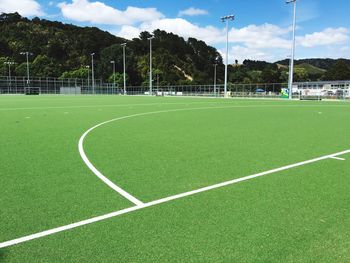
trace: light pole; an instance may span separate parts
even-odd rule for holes
[[[290,60],[289,75],[289,81],[288,85],[289,93],[289,99],[292,99],[292,88],[293,82],[294,66],[295,48],[295,39],[296,21],[296,8],[297,0],[290,0],[286,2],[288,4],[293,3],[294,5],[293,24],[293,28],[292,45],[291,56]]]
[[[227,88],[228,70],[228,55],[229,47],[228,49],[229,35],[229,21],[233,21],[235,17],[234,15],[229,15],[221,18],[222,22],[226,22],[226,55],[225,72],[225,77],[224,92],[224,96],[227,97]]]
[[[95,85],[94,70],[94,57],[95,53],[91,53],[91,62],[92,66],[91,68],[92,74],[91,72],[92,76],[92,93],[95,94]]]
[[[214,64],[214,97],[216,97],[216,89],[217,75],[217,64]]]
[[[154,38],[154,36],[150,37],[148,39],[150,42],[150,65],[149,80],[149,92],[151,96],[152,94],[152,81],[153,83],[152,74],[152,41]]]
[[[8,65],[8,72],[9,82],[9,86],[11,86],[11,65],[13,65],[16,63],[12,62],[4,62],[5,65]]]
[[[113,86],[115,90],[115,83],[116,85],[115,78],[115,61],[114,61],[109,62],[113,65]]]
[[[87,82],[88,85],[88,89],[90,86],[90,67],[88,64],[86,67],[88,71],[88,84]]]
[[[27,86],[29,86],[30,80],[29,64],[29,55],[33,55],[33,53],[26,51],[27,52],[22,52],[19,54],[24,55],[26,56],[27,70]]]
[[[126,95],[126,47],[127,43],[124,43],[120,45],[123,47],[123,77],[124,91],[124,95]]]

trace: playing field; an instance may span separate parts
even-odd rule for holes
[[[145,97],[99,96],[0,96],[0,262],[350,262],[350,104],[343,102],[316,102]]]

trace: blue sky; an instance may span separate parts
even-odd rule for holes
[[[230,24],[230,61],[237,59],[241,61],[246,58],[272,61],[287,58],[290,52],[290,48],[292,13],[292,5],[288,5],[282,0],[197,0],[193,1],[179,0],[175,1],[157,0],[55,0],[48,1],[37,0],[0,0],[0,12],[10,12],[17,11],[24,16],[30,17],[35,16],[85,26],[96,26],[119,36],[131,39],[144,30],[151,31],[158,28],[178,34],[186,38],[193,37],[204,40],[209,44],[216,47],[224,56],[225,44],[225,32],[219,18],[224,15],[231,14],[236,15],[236,20]],[[341,57],[350,58],[350,22],[348,18],[350,7],[350,1],[346,0],[327,1],[323,0],[298,0],[297,48],[296,53],[297,58],[323,57],[337,58]]]

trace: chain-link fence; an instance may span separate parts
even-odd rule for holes
[[[26,77],[0,77],[0,94],[57,94],[66,95],[111,94],[118,95],[124,94],[124,88],[112,83],[105,83],[100,80],[95,80],[93,84],[90,79],[76,79],[38,78],[33,78],[28,81]],[[350,81],[334,81],[332,82],[306,82],[293,84],[293,99],[316,100],[327,99],[350,100]],[[271,84],[229,84],[227,88],[227,93],[228,97],[246,98],[288,98],[288,83],[273,83]],[[224,85],[173,85],[159,86],[155,85],[152,89],[152,95],[161,96],[192,96],[215,97],[224,97]],[[126,95],[150,95],[150,88],[147,86],[126,86]]]
[[[70,95],[93,94],[121,94],[121,89],[116,85],[109,83],[104,83],[100,80],[96,80],[93,85],[90,80],[84,79],[68,79],[46,78],[33,78],[28,81],[26,77],[0,77],[0,94],[26,94],[30,95],[39,94],[53,94]]]

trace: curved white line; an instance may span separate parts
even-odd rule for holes
[[[189,110],[198,110],[202,109],[221,108],[243,107],[245,106],[229,106],[225,107],[221,106],[222,107],[213,107],[191,108],[180,109],[168,110],[158,111],[142,113],[130,115],[125,116],[106,121],[96,125],[89,129],[83,134],[79,140],[78,147],[79,153],[84,162],[93,173],[101,180],[111,188],[130,201],[136,205],[141,206],[145,204],[120,187],[115,184],[100,172],[90,161],[85,153],[83,144],[86,137],[90,132],[103,125],[113,122],[134,117],[148,115],[163,113],[180,111]]]
[[[143,206],[144,203],[120,187],[115,184],[100,172],[90,161],[85,153],[83,144],[86,137],[89,133],[99,127],[109,123],[122,120],[141,116],[157,114],[174,112],[183,111],[197,110],[214,109],[237,108],[250,108],[273,107],[307,107],[314,106],[316,107],[320,105],[236,105],[232,106],[208,107],[187,108],[167,110],[148,112],[129,115],[109,120],[98,124],[89,129],[83,134],[79,140],[78,147],[79,153],[81,157],[90,170],[100,179],[111,188],[127,199],[133,203],[138,206]]]

